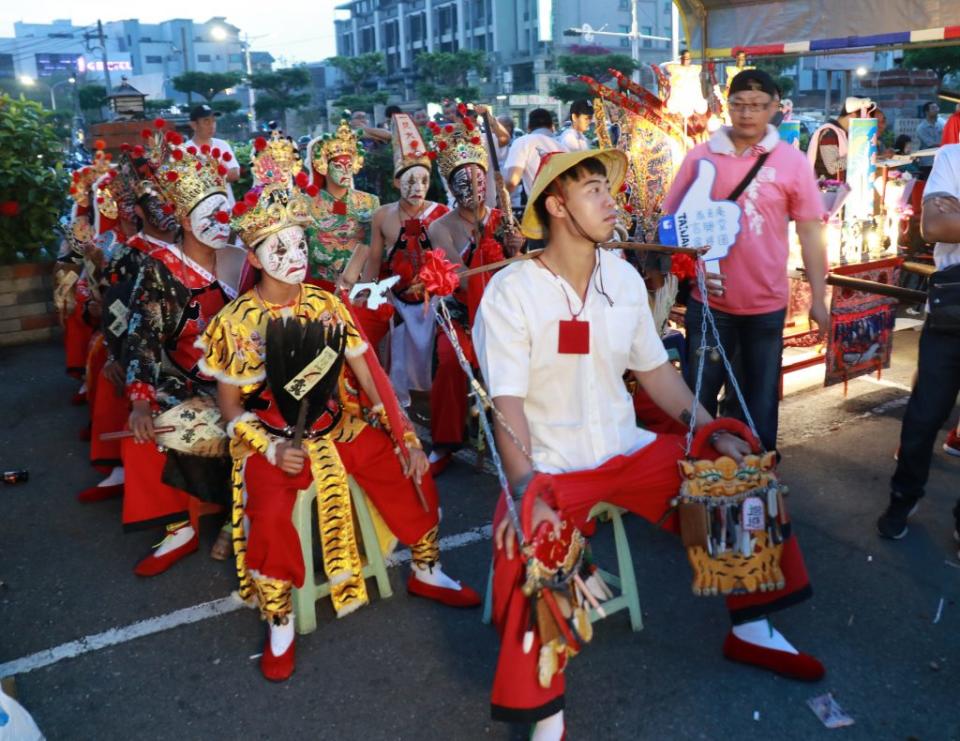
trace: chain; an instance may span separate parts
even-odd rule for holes
[[[497,474],[498,481],[505,494],[507,511],[521,546],[525,544],[515,498],[512,494],[486,413],[487,408],[492,409],[499,423],[529,462],[533,465],[533,458],[501,413],[490,400],[489,395],[476,378],[457,338],[452,319],[446,305],[441,301],[438,305],[436,316],[437,323],[446,335],[454,350],[459,364],[467,376],[472,392],[482,408],[477,416]]]
[[[708,292],[706,285],[705,261],[697,260],[697,284],[702,298],[701,337],[698,356],[693,408],[686,437],[685,454],[689,456],[696,427],[696,419],[702,387],[703,374],[707,353],[711,346],[707,344],[708,331],[716,343],[715,348],[722,359],[728,380],[735,393],[749,428],[755,437],[759,440],[759,435],[736,378],[731,364],[722,345],[714,317],[709,305]]]

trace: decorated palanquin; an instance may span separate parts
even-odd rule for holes
[[[307,230],[312,278],[324,284],[335,284],[353,253],[360,245],[369,245],[371,237],[371,224],[374,211],[381,205],[376,195],[353,189],[353,176],[363,168],[364,151],[357,132],[351,129],[348,122],[343,120],[334,134],[327,134],[312,140],[308,146],[308,168],[312,181],[318,175],[329,179],[348,190],[342,198],[337,198],[321,187],[313,200],[312,213],[313,223]]]
[[[682,482],[677,503],[682,540],[694,573],[692,588],[694,594],[703,596],[776,590],[784,588],[785,578],[780,566],[785,527],[789,521],[783,502],[783,490],[775,474],[775,452],[747,454],[740,463],[724,455],[715,459],[699,458],[711,433],[721,429],[730,429],[750,440],[754,440],[746,426],[732,419],[704,426],[694,439],[689,458],[678,461]]]

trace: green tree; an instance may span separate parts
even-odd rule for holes
[[[77,89],[79,106],[89,120],[93,122],[102,120],[103,116],[102,108],[106,101],[106,87],[99,85],[85,85]]]
[[[63,148],[52,122],[51,114],[36,102],[0,95],[0,263],[26,262],[53,258],[58,240],[55,231],[59,217],[66,206],[65,199],[68,178],[62,167]]]
[[[384,54],[380,52],[368,52],[355,57],[335,56],[327,59],[327,63],[340,70],[354,94],[359,94],[376,89],[376,78],[386,74],[386,63]]]
[[[188,100],[192,101],[192,94],[196,93],[205,99],[208,103],[212,103],[215,97],[226,90],[239,84],[242,79],[242,74],[235,72],[212,73],[197,71],[189,71],[173,78],[173,85],[176,90],[188,94]]]
[[[453,99],[474,100],[479,97],[479,91],[477,87],[468,84],[468,75],[472,72],[479,74],[485,72],[488,60],[485,52],[478,50],[462,50],[456,53],[446,52],[425,52],[418,55],[415,60],[419,81],[416,87],[418,95],[426,101],[437,102],[443,99]]]
[[[389,93],[385,91],[375,91],[373,92],[357,94],[350,93],[342,95],[334,101],[334,105],[351,111],[371,111],[376,104],[385,104],[389,98]]]
[[[145,111],[152,113],[157,113],[173,106],[174,102],[172,99],[159,98],[157,99],[149,99],[145,100]]]
[[[926,69],[933,70],[941,80],[946,76],[960,71],[960,47],[955,46],[941,47],[905,50],[903,60],[903,67],[910,69]]]
[[[581,99],[589,99],[593,95],[586,84],[575,79],[582,75],[591,77],[600,82],[606,82],[613,78],[607,70],[613,68],[628,76],[640,65],[628,55],[616,53],[579,53],[559,56],[557,62],[559,69],[569,77],[567,81],[551,83],[550,90],[551,95],[565,102]],[[594,47],[583,47],[584,51]]]
[[[762,59],[754,63],[756,67],[769,73],[780,88],[783,97],[787,97],[791,94],[795,87],[795,81],[793,77],[788,75],[783,74],[786,69],[791,68],[797,65],[799,61],[798,56],[786,56],[782,57],[771,57]]]
[[[258,93],[255,105],[257,115],[262,118],[281,119],[286,109],[298,109],[308,105],[312,99],[310,93],[302,91],[310,84],[310,75],[304,65],[251,75],[251,84]]]
[[[212,109],[225,115],[236,113],[242,106],[241,101],[231,98],[217,101],[211,101],[210,105]]]

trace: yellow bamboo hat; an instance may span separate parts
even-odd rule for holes
[[[521,220],[521,233],[529,239],[544,239],[544,228],[534,208],[534,204],[551,183],[560,175],[586,159],[595,158],[601,161],[605,167],[612,194],[616,194],[624,182],[628,166],[628,160],[625,153],[617,149],[610,148],[601,150],[589,150],[573,152],[558,152],[548,153],[543,156]]]

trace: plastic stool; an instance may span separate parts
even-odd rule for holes
[[[619,575],[598,568],[597,572],[607,585],[621,593],[601,604],[607,617],[626,608],[629,613],[631,627],[634,633],[643,629],[642,614],[630,547],[622,521],[622,514],[627,513],[625,509],[601,502],[593,507],[588,515],[588,519],[610,520],[613,526]],[[491,622],[492,608],[493,566],[491,562],[481,621],[487,624]],[[591,622],[595,622],[603,618],[592,608],[588,612]]]
[[[297,633],[306,634],[315,631],[317,627],[316,610],[316,601],[331,594],[329,581],[316,582],[313,554],[313,504],[316,498],[315,483],[307,489],[299,491],[293,514],[293,523],[299,535],[305,568],[304,585],[293,589],[293,603],[295,615],[295,628]],[[366,503],[366,495],[352,477],[348,477],[351,499],[362,540],[362,574],[365,579],[375,578],[380,598],[385,599],[392,596],[386,563],[381,551],[372,519]]]

